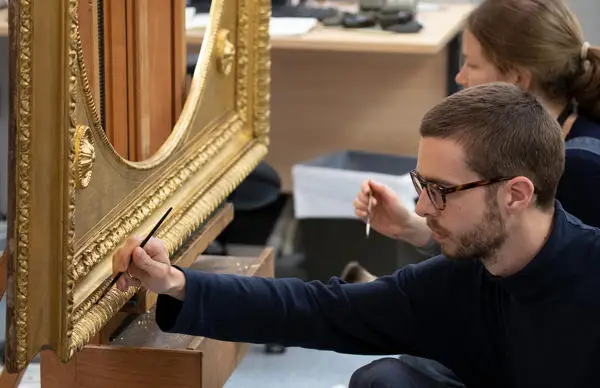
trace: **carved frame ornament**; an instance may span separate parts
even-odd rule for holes
[[[141,162],[126,161],[116,153],[105,135],[85,70],[77,14],[78,0],[15,0],[10,2],[11,80],[12,91],[9,153],[11,202],[9,206],[8,246],[9,262],[6,367],[11,372],[22,371],[43,346],[53,348],[64,362],[71,359],[138,290],[132,288],[125,293],[113,288],[105,294],[111,275],[111,255],[129,236],[146,234],[169,206],[175,209],[158,232],[175,260],[178,249],[207,219],[268,152],[269,122],[270,49],[269,36],[270,0],[213,0],[210,19],[189,94],[182,113],[169,138],[152,158]]]

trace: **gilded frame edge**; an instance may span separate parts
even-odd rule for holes
[[[32,0],[14,0],[18,5],[11,5],[11,11],[16,14],[11,19],[12,27],[11,40],[18,43],[18,57],[11,66],[14,74],[19,74],[12,87],[18,92],[11,104],[13,108],[11,123],[14,127],[13,140],[18,144],[12,165],[16,168],[12,189],[20,195],[15,196],[12,235],[13,239],[9,253],[11,268],[15,276],[11,285],[12,302],[9,314],[16,324],[7,329],[7,371],[16,372],[23,370],[38,349],[33,349],[28,326],[30,320],[28,271],[31,257],[29,246],[32,237],[28,214],[32,210],[30,193],[33,176],[28,175],[30,169],[32,124],[31,119],[33,97],[32,82],[34,59],[32,54],[33,27]],[[184,211],[180,212],[162,234],[171,253],[192,233],[245,177],[266,154],[268,146],[269,119],[270,49],[268,28],[270,15],[270,0],[256,0],[255,15],[247,8],[251,0],[238,0],[238,24],[247,23],[248,41],[242,38],[238,42],[238,61],[251,65],[243,70],[254,75],[249,78],[254,95],[243,94],[249,85],[241,85],[242,92],[236,98],[237,116],[221,134],[234,133],[249,125],[253,135],[234,162],[218,177],[207,191],[190,202]],[[77,185],[74,168],[75,153],[72,146],[77,132],[77,123],[72,119],[76,103],[75,90],[79,81],[85,84],[85,77],[78,78],[81,66],[77,27],[77,0],[61,0],[69,25],[64,27],[67,36],[68,88],[69,99],[66,114],[68,128],[64,133],[67,139],[67,146],[60,153],[59,157],[67,156],[63,187],[66,199],[59,213],[64,219],[63,235],[66,241],[59,247],[63,252],[61,263],[56,263],[63,273],[61,287],[63,295],[60,311],[62,329],[55,345],[62,344],[60,348],[55,349],[63,362],[70,360],[126,302],[135,293],[134,289],[122,294],[113,290],[79,315],[73,310],[74,229],[74,193]],[[247,49],[256,43],[255,50]],[[140,219],[137,225],[141,224],[144,219]]]

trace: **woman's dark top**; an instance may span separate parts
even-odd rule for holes
[[[588,225],[600,227],[600,122],[592,120],[579,115],[566,138],[566,149],[565,170],[559,184],[556,197],[567,211]],[[574,146],[576,138],[582,139],[587,137],[587,143],[586,147]],[[595,153],[587,148],[596,149]]]

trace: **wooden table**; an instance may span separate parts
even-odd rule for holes
[[[317,27],[307,34],[300,36],[273,36],[271,46],[275,49],[299,49],[333,51],[415,54],[436,54],[443,50],[448,43],[460,32],[465,19],[474,6],[468,4],[448,4],[440,6],[440,11],[420,12],[419,19],[426,26],[418,34],[401,34],[376,30],[357,29],[355,30],[338,27]],[[192,45],[198,45],[202,43],[203,35],[203,29],[187,30],[188,43]]]
[[[319,27],[302,36],[272,36],[271,145],[266,161],[275,168],[282,178],[284,191],[291,192],[293,187],[291,172],[293,165],[319,156],[346,149],[354,149],[405,155],[416,155],[418,143],[418,128],[422,117],[431,107],[457,88],[453,78],[459,67],[459,35],[466,18],[474,7],[470,4],[442,4],[441,10],[421,12],[419,18],[424,24],[422,31],[415,34],[398,34],[379,31],[352,30],[330,27]],[[189,30],[187,34],[189,52],[198,51],[203,37],[203,30]],[[5,22],[0,24],[0,35],[6,35],[8,28]]]

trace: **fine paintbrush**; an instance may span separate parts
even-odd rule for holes
[[[368,239],[370,232],[370,222],[371,212],[372,196],[372,192],[369,193],[368,204],[367,214],[366,227],[366,236]]]
[[[166,218],[171,211],[173,207],[170,207],[161,218],[141,243],[140,246],[142,249],[150,239],[155,233]],[[124,272],[119,272],[112,280],[108,286],[106,290],[109,291],[111,287],[115,284]]]

